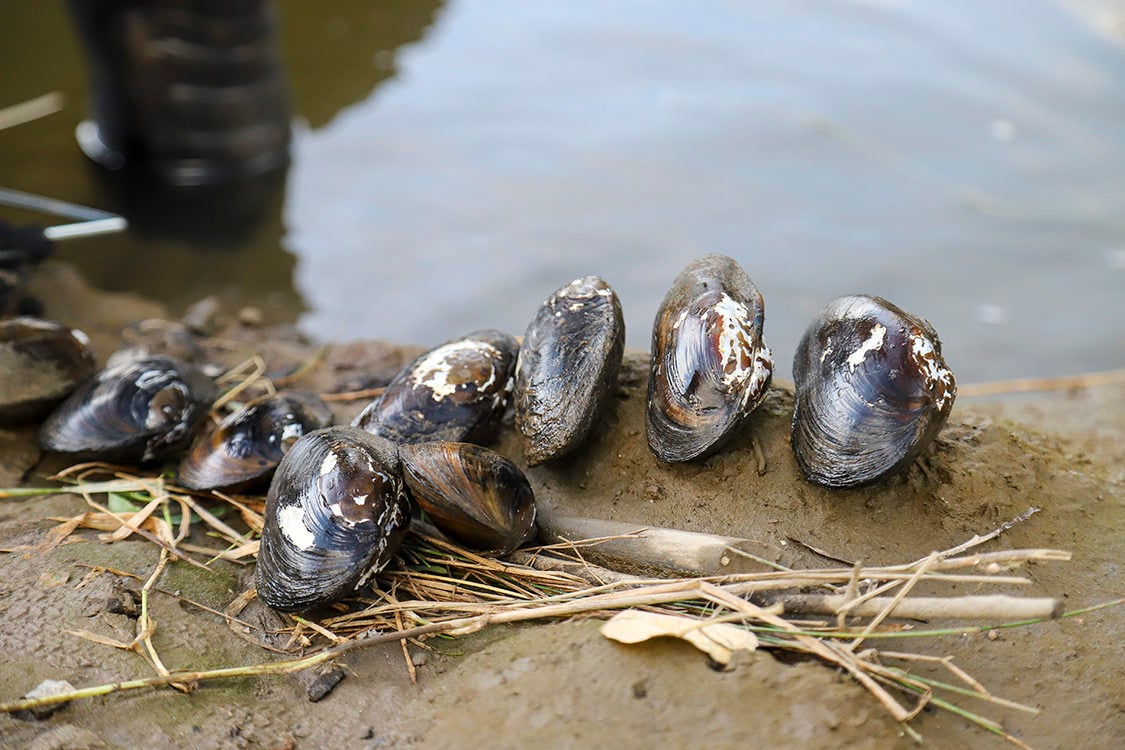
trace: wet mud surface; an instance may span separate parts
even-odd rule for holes
[[[346,679],[320,703],[309,702],[302,677],[283,676],[205,683],[187,696],[168,689],[138,691],[72,703],[41,722],[0,716],[0,748],[187,746],[202,748],[363,747],[731,747],[882,748],[915,746],[863,688],[825,665],[758,652],[719,672],[686,643],[660,641],[625,647],[602,638],[594,621],[489,628],[472,636],[407,646],[418,675],[414,685],[398,643],[349,654]],[[959,400],[935,445],[905,475],[870,488],[829,492],[800,479],[787,441],[793,397],[775,387],[742,436],[720,454],[697,464],[670,466],[656,461],[643,440],[645,354],[628,351],[613,406],[584,450],[562,463],[527,471],[544,511],[751,538],[783,549],[803,565],[833,565],[793,540],[864,564],[904,563],[986,532],[1034,506],[1042,511],[981,549],[1048,547],[1073,551],[1073,562],[1032,565],[1021,571],[1034,582],[1018,594],[1061,597],[1068,611],[1121,596],[1125,483],[1125,388],[1120,386],[990,401]],[[113,573],[91,574],[91,565],[146,577],[159,559],[157,547],[141,540],[106,544],[84,531],[53,547],[51,519],[85,511],[81,497],[65,495],[0,502],[0,657],[3,701],[17,698],[47,678],[82,686],[152,675],[139,656],[75,636],[76,630],[129,641],[136,625],[127,608],[142,581]],[[1030,715],[965,699],[965,706],[1002,721],[1005,729],[1034,748],[1116,748],[1125,744],[1125,655],[1120,648],[1123,612],[1118,608],[1032,627],[902,642],[893,649],[948,655],[997,695],[1041,709]],[[179,563],[167,569],[151,602],[157,649],[170,669],[197,669],[257,663],[275,656],[258,644],[260,629],[282,628],[287,622],[255,601],[240,615],[249,627],[235,626],[189,602],[220,610],[253,584],[252,567],[219,562],[211,574]],[[90,291],[63,266],[48,266],[42,273],[59,293],[45,296],[48,315],[90,329],[101,360],[121,344],[139,344],[202,360],[217,355],[176,324],[135,322],[161,313],[147,301]],[[300,385],[323,392],[378,386],[419,350],[379,342],[330,345]],[[257,351],[273,374],[293,371],[317,351],[293,333],[242,325],[233,312],[211,332],[226,342],[225,366]],[[32,428],[0,430],[0,482],[33,484],[65,464],[34,449]],[[1004,742],[945,712],[928,708],[912,724],[931,748],[1004,747]],[[509,423],[496,447],[518,462],[519,448]],[[341,421],[349,419],[366,404],[361,400],[333,404]],[[754,441],[766,462],[761,475]],[[947,672],[920,670],[944,681]],[[950,587],[938,593],[977,593]]]

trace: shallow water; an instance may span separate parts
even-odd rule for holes
[[[859,291],[879,294],[933,322],[960,381],[1079,372],[1125,366],[1125,47],[1054,2],[711,2],[525,3],[518,0],[307,4],[279,2],[285,51],[298,115],[291,166],[283,181],[234,232],[204,216],[153,219],[108,189],[74,145],[73,127],[84,116],[84,75],[78,47],[60,6],[22,3],[6,9],[0,44],[13,61],[0,81],[0,107],[58,89],[69,106],[46,119],[0,132],[0,185],[132,213],[140,229],[126,236],[69,243],[57,251],[100,286],[157,296],[175,311],[213,292],[229,303],[260,305],[273,320],[294,320],[315,337],[337,340],[372,337],[429,345],[482,326],[521,332],[542,298],[573,277],[598,272],[616,287],[625,308],[630,345],[647,348],[652,317],[671,281],[691,258],[712,251],[737,257],[766,298],[766,335],[785,377],[797,339],[818,308],[837,295]]]

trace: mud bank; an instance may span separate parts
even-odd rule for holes
[[[186,696],[169,689],[121,694],[71,704],[42,722],[0,716],[0,747],[39,748],[186,746],[203,748],[356,747],[687,747],[905,748],[915,745],[860,686],[820,663],[787,661],[761,650],[729,671],[716,671],[691,646],[673,641],[625,647],[602,639],[595,623],[578,621],[490,629],[469,637],[408,646],[418,677],[412,685],[399,644],[376,647],[347,657],[348,678],[322,702],[310,704],[300,677],[276,677],[207,683]],[[1073,551],[1074,562],[1030,566],[1028,596],[1058,596],[1073,610],[1120,596],[1125,491],[1125,386],[987,401],[960,400],[935,446],[903,476],[872,488],[830,492],[800,479],[787,442],[792,396],[774,388],[742,440],[701,464],[670,466],[657,462],[643,441],[645,355],[629,352],[614,406],[583,451],[563,465],[528,470],[545,511],[745,537],[785,549],[809,566],[826,563],[793,540],[869,565],[911,561],[989,530],[1035,506],[1042,511],[982,549],[1053,547]],[[84,511],[80,497],[65,496],[0,502],[0,653],[3,700],[15,699],[45,679],[67,679],[77,687],[151,675],[140,657],[75,636],[77,630],[130,641],[136,621],[106,605],[137,582],[110,573],[90,575],[91,565],[147,577],[158,559],[158,548],[144,541],[105,544],[83,531],[56,548],[46,544],[54,518]],[[1042,709],[1039,716],[973,704],[1031,747],[1117,748],[1125,744],[1121,609],[1027,628],[910,642],[893,648],[955,657],[955,662],[998,695]],[[222,317],[203,322],[225,347],[210,349],[179,325],[148,321],[161,313],[151,302],[89,290],[64,266],[47,266],[36,280],[50,316],[91,330],[100,358],[122,345],[138,345],[229,365],[260,353],[270,373],[286,373],[311,362],[300,386],[322,392],[360,389],[384,382],[418,349],[379,342],[354,342],[317,349],[289,330],[264,330]],[[195,669],[256,663],[271,657],[254,636],[187,602],[221,610],[252,584],[252,567],[215,562],[211,574],[179,563],[168,568],[150,605],[158,628],[153,640],[169,669]],[[0,431],[0,478],[4,485],[41,483],[41,475],[63,466],[57,457],[40,457],[31,428]],[[944,712],[927,709],[912,724],[931,748],[1003,747],[1005,743]],[[240,617],[268,631],[286,622],[255,602]],[[497,448],[514,459],[519,455],[510,425]],[[336,402],[339,420],[349,420],[365,401]],[[752,437],[766,458],[760,475]],[[922,670],[944,680],[948,672]]]

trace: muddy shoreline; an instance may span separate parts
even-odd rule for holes
[[[419,683],[413,685],[397,643],[349,655],[347,679],[325,700],[310,704],[299,677],[244,679],[203,685],[188,696],[168,690],[134,692],[71,704],[43,722],[0,716],[0,748],[163,746],[226,747],[513,747],[667,746],[849,748],[915,747],[861,687],[817,662],[792,663],[761,650],[729,672],[716,671],[688,645],[669,641],[624,647],[601,638],[593,621],[492,628],[476,635],[409,647]],[[1028,596],[1059,596],[1069,610],[1120,597],[1125,491],[1125,386],[956,403],[949,424],[921,462],[901,477],[868,489],[832,492],[800,480],[787,442],[791,395],[774,388],[750,428],[766,460],[763,476],[748,437],[702,463],[679,466],[660,465],[644,445],[644,353],[630,352],[613,409],[584,450],[563,465],[528,471],[539,502],[550,512],[745,537],[792,549],[813,565],[824,561],[794,548],[793,539],[865,564],[900,563],[958,544],[1036,506],[1042,511],[982,549],[1053,547],[1073,551],[1073,562],[1030,565]],[[109,574],[89,575],[91,565],[147,576],[159,556],[154,545],[134,540],[105,545],[91,532],[78,532],[65,545],[44,548],[52,516],[72,516],[86,508],[80,497],[64,496],[0,502],[0,584],[3,701],[16,698],[45,679],[66,679],[78,686],[151,675],[140,657],[74,636],[78,630],[129,640],[135,621],[106,609],[129,579]],[[1038,716],[973,704],[1031,747],[1115,748],[1125,744],[1125,656],[1119,648],[1123,621],[1119,608],[1034,627],[913,642],[894,648],[955,657],[955,662],[1000,696],[1040,708]],[[210,668],[260,662],[271,655],[249,634],[186,601],[221,610],[252,583],[252,567],[218,562],[210,575],[184,565],[170,566],[151,605],[159,628],[153,639],[169,668]],[[300,385],[323,392],[362,389],[390,377],[418,349],[379,342],[338,343],[319,350],[290,331],[239,324],[237,311],[225,311],[213,322],[228,366],[255,351],[276,374],[311,363]],[[156,322],[163,313],[154,302],[88,289],[66,265],[47,264],[32,282],[50,316],[90,331],[100,358],[129,343],[193,358],[214,356],[178,325]],[[31,483],[64,464],[38,455],[32,429],[0,430],[0,483]],[[912,725],[932,748],[1003,747],[1005,743],[944,712],[927,709]],[[286,621],[255,602],[241,616],[255,628],[276,629]],[[366,402],[335,402],[338,419],[349,420]],[[510,425],[496,447],[507,456],[519,456]]]

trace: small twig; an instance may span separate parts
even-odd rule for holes
[[[835,555],[795,537],[787,535],[788,540],[799,545],[804,548],[823,558],[837,562],[847,566],[852,567],[858,564],[856,561],[849,560]]]
[[[328,402],[347,401],[378,398],[385,392],[385,386],[360,390],[329,393],[321,393],[320,397],[323,401]]]
[[[399,641],[411,682],[415,687],[418,683],[417,678],[417,672],[408,649],[406,638]],[[395,624],[396,630],[401,632],[403,629],[401,613],[396,610],[394,614]]]
[[[877,613],[859,636],[848,644],[848,649],[854,652],[863,642],[866,636],[875,630],[878,625],[900,606],[906,596],[926,573],[929,568],[938,559],[938,553],[935,552],[920,565],[914,575],[903,584],[895,596],[887,602],[883,609]],[[851,604],[842,604],[839,611],[852,611],[855,607]]]
[[[767,465],[766,458],[760,443],[755,436],[751,436],[751,447],[756,460],[756,470],[758,476],[764,476],[767,471]]]
[[[310,629],[328,639],[330,642],[337,643],[343,642],[344,639],[336,635],[320,624],[295,614],[291,614],[290,618],[295,622]]]
[[[525,550],[516,550],[508,556],[513,562],[540,570],[564,572],[581,578],[595,585],[600,585],[610,582],[635,582],[641,580],[639,576],[623,573],[583,561],[577,562],[541,554],[537,552]]]
[[[959,555],[963,552],[998,537],[1003,533],[1018,524],[1027,520],[1040,511],[1039,507],[1032,507],[1018,516],[1005,522],[985,535],[975,535],[968,541],[939,553],[939,558],[944,559]],[[926,557],[914,563],[919,565]]]
[[[274,392],[273,384],[263,377],[266,370],[265,361],[258,355],[254,355],[220,376],[216,381],[220,383],[231,381],[243,375],[246,370],[250,369],[250,374],[245,376],[240,380],[234,386],[217,398],[211,406],[211,411],[216,412],[261,378],[265,384],[268,392]]]
[[[249,544],[252,540],[235,530],[194,500],[189,493],[180,493],[178,488],[168,487],[167,489],[176,493],[175,498],[185,504],[203,520],[209,526],[224,536],[229,543],[240,545]]]
[[[1125,368],[1078,375],[1047,378],[1023,378],[962,385],[958,385],[957,397],[966,398],[1054,390],[1086,389],[1125,382]]]
[[[861,566],[857,561],[853,567],[853,572],[844,593],[844,603],[849,604],[858,596]],[[837,628],[842,629],[846,626],[847,610],[843,607],[839,607],[835,609],[837,621]]]
[[[792,635],[810,651],[830,663],[837,664],[845,669],[871,693],[892,715],[898,721],[908,721],[914,713],[904,708],[867,674],[863,670],[852,653],[833,647],[834,645],[808,636]],[[792,631],[797,629],[791,623],[751,603],[739,598],[720,588],[708,583],[700,583],[700,591],[704,597],[733,610],[743,612],[783,630]]]
[[[326,345],[322,345],[307,359],[299,366],[289,374],[275,378],[274,381],[274,386],[287,387],[302,379],[307,374],[317,366],[322,363],[326,356],[330,348]]]
[[[139,643],[144,645],[144,653],[153,667],[159,675],[166,676],[170,674],[160,658],[152,642],[151,638],[156,629],[156,622],[151,616],[149,609],[149,593],[164,570],[170,558],[167,549],[161,549],[160,559],[153,573],[147,580],[141,590],[141,612],[137,622],[138,633],[133,644]],[[189,687],[184,683],[171,683],[173,687],[184,692],[189,692]]]

